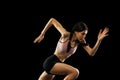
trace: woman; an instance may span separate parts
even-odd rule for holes
[[[82,45],[85,50],[90,56],[94,56],[100,44],[104,37],[108,36],[109,29],[106,26],[103,31],[101,28],[98,34],[97,40],[94,46],[92,47],[89,46],[86,42],[85,38],[88,32],[88,28],[86,24],[84,22],[80,22],[74,25],[74,26],[71,32],[68,31],[64,28],[63,27],[55,18],[51,18],[45,26],[41,33],[34,41],[34,43],[38,43],[42,41],[44,38],[45,34],[50,27],[53,26],[61,33],[61,36],[57,44],[54,54],[53,54],[46,59],[43,64],[43,67],[45,71],[40,75],[39,80],[52,80],[55,76],[56,75],[65,75],[65,76],[64,80],[74,80],[78,78],[79,74],[79,70],[76,68],[70,65],[64,63],[64,61],[68,58],[73,54],[74,54],[78,47],[78,45]]]

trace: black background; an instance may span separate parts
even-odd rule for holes
[[[114,76],[117,70],[117,60],[118,62],[117,53],[118,53],[115,49],[114,51],[115,46],[116,48],[115,43],[119,44],[117,42],[113,41],[114,37],[113,32],[113,28],[114,24],[113,23],[114,19],[113,16],[109,15],[85,15],[73,16],[75,15],[67,16],[59,16],[61,15],[55,16],[47,16],[35,15],[37,16],[31,15],[33,16],[29,18],[31,19],[22,20],[26,23],[27,20],[27,24],[16,24],[16,27],[12,30],[12,34],[10,33],[6,34],[11,36],[10,37],[6,39],[7,46],[4,46],[9,50],[6,50],[5,56],[7,55],[9,58],[7,60],[9,68],[5,69],[10,75],[12,71],[15,75],[11,75],[15,78],[14,76],[16,75],[21,78],[21,74],[24,78],[30,78],[33,80],[37,80],[39,76],[42,72],[43,71],[42,64],[46,57],[47,57],[53,53],[60,35],[58,31],[53,27],[51,27],[48,31],[45,36],[45,39],[39,44],[33,44],[33,40],[39,35],[41,31],[44,27],[48,20],[52,17],[56,18],[66,29],[70,30],[75,23],[79,21],[83,21],[88,25],[89,29],[89,31],[86,38],[87,42],[89,42],[90,45],[93,46],[97,38],[97,35],[99,31],[99,29],[103,28],[107,25],[110,29],[109,36],[104,39],[101,44],[95,56],[91,58],[87,54],[81,47],[77,50],[76,54],[75,54],[65,61],[67,63],[79,69],[80,71],[80,75],[78,79],[84,80],[89,78],[90,79],[96,80],[97,79],[113,78],[113,74]],[[56,76],[55,80],[60,80],[65,76],[61,77],[62,76]],[[10,54],[9,52],[10,50]]]
[[[47,32],[45,36],[45,38],[42,42],[38,44],[34,44],[33,41],[40,33],[49,19],[52,17],[56,18],[67,30],[71,30],[72,26],[77,22],[79,21],[83,21],[88,25],[89,29],[89,31],[86,38],[87,42],[92,46],[93,46],[97,38],[97,35],[99,31],[99,29],[103,28],[107,25],[110,29],[109,36],[104,39],[101,44],[95,56],[93,57],[88,56],[86,52],[80,47],[81,48],[78,48],[77,52],[65,61],[65,63],[69,64],[79,69],[80,70],[80,74],[78,78],[78,80],[86,80],[88,79],[93,80],[112,79],[116,79],[118,75],[119,69],[118,67],[119,63],[118,57],[119,52],[116,50],[120,50],[116,47],[119,45],[118,38],[119,38],[119,34],[118,27],[119,29],[118,20],[118,7],[115,3],[110,3],[106,5],[106,3],[100,4],[97,1],[96,4],[87,4],[83,3],[77,4],[73,8],[74,3],[65,5],[62,9],[63,4],[56,4],[52,5],[52,4],[46,6],[46,4],[45,3],[42,7],[41,4],[31,4],[32,2],[29,3],[23,3],[18,5],[18,4],[11,5],[2,11],[4,15],[2,19],[2,33],[3,35],[1,39],[1,45],[3,49],[1,49],[2,55],[2,62],[3,64],[1,65],[2,69],[2,74],[6,74],[2,77],[7,78],[13,80],[13,79],[28,80],[37,80],[39,76],[43,71],[42,64],[46,57],[47,57],[53,53],[60,35],[58,31],[53,27],[50,28]],[[64,76],[57,76],[56,75],[55,80],[62,80]],[[115,5],[114,7],[110,6],[114,4]]]
[[[80,71],[80,75],[78,79],[80,79],[84,80],[89,78],[92,79],[96,80],[97,79],[101,79],[113,77],[113,73],[115,70],[113,66],[114,65],[115,65],[114,59],[115,57],[115,53],[111,53],[113,52],[113,45],[114,45],[112,41],[113,35],[112,26],[113,28],[112,20],[113,22],[113,17],[108,15],[109,16],[95,15],[96,16],[90,15],[87,15],[83,16],[39,16],[35,18],[34,19],[32,30],[32,42],[31,40],[32,48],[31,58],[32,60],[32,76],[33,80],[38,78],[40,74],[41,74],[43,70],[42,68],[42,64],[46,57],[52,54],[53,54],[55,47],[60,35],[58,31],[53,27],[50,28],[46,34],[45,39],[39,44],[34,44],[32,43],[35,38],[39,35],[41,31],[44,27],[47,21],[52,17],[56,18],[57,20],[61,22],[66,29],[70,30],[75,23],[76,22],[80,21],[84,21],[88,26],[89,27],[89,31],[86,38],[88,42],[91,46],[93,46],[97,38],[97,35],[99,31],[99,29],[103,28],[107,26],[110,28],[109,36],[104,39],[101,44],[95,56],[93,57],[88,56],[86,52],[80,47],[75,54],[68,59],[66,60],[66,64],[67,63],[73,66],[78,68]],[[56,76],[55,79],[56,80],[60,79],[60,80],[65,76]],[[113,59],[111,59],[112,57]]]

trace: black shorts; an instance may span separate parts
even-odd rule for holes
[[[56,55],[54,55],[54,54],[50,56],[44,61],[43,66],[44,69],[47,73],[52,74],[50,72],[53,67],[57,62],[61,62]]]

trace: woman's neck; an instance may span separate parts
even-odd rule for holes
[[[73,34],[71,40],[69,41],[74,42],[77,40],[77,39],[75,35],[76,34]]]

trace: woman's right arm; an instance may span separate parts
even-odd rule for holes
[[[41,33],[34,41],[34,43],[37,43],[38,41],[38,43],[42,41],[44,38],[44,36],[47,31],[52,25],[60,32],[62,37],[65,37],[70,33],[64,28],[63,27],[55,18],[51,18],[45,26]]]

